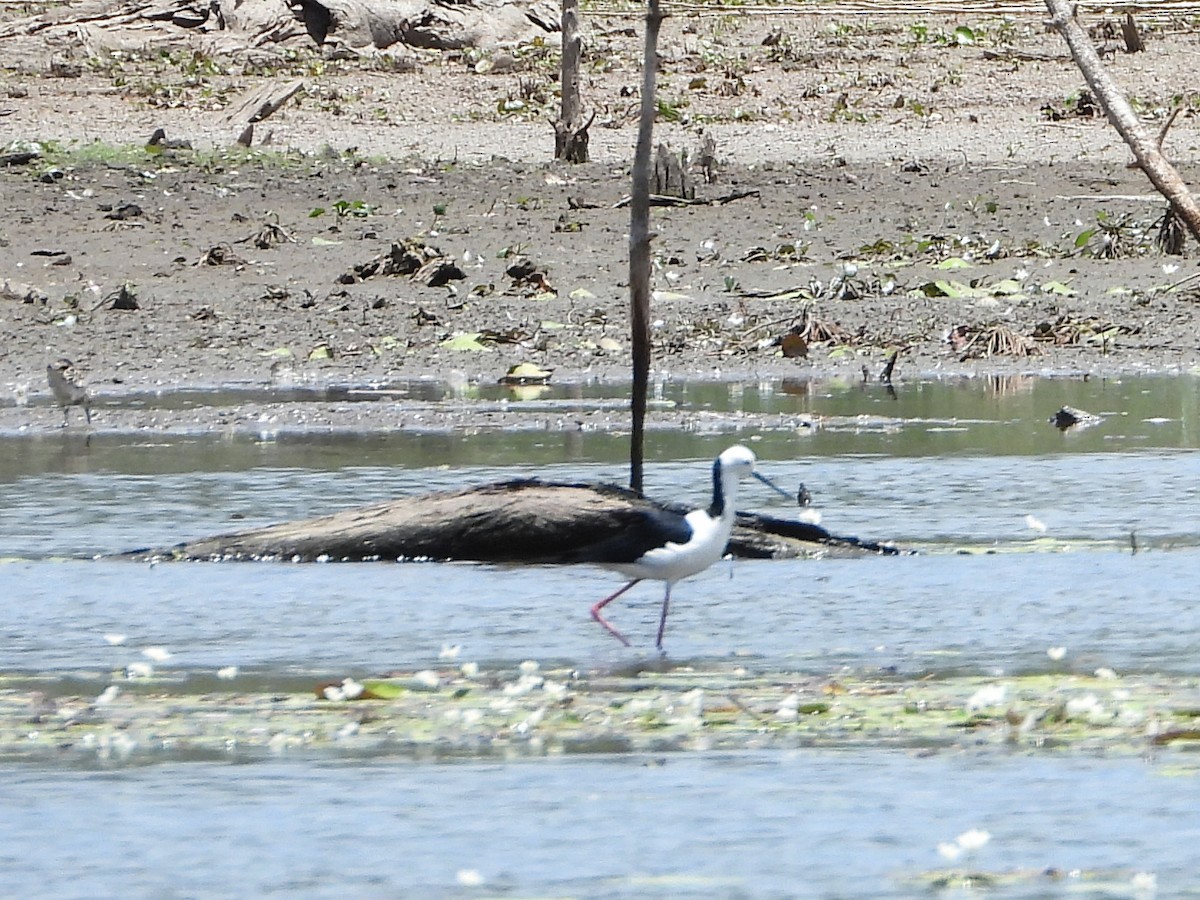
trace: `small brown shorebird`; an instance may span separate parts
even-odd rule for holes
[[[61,358],[47,366],[47,375],[50,387],[58,404],[63,408],[64,420],[64,428],[68,423],[68,414],[70,406],[82,406],[88,425],[91,421],[90,400],[84,378],[79,370],[69,359]]]

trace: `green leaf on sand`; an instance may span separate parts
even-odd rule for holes
[[[954,280],[946,280],[938,279],[921,285],[920,289],[926,297],[945,297],[955,299],[976,298],[989,296],[989,291]]]
[[[474,333],[462,333],[456,334],[441,343],[440,346],[447,349],[458,351],[491,352],[481,341],[482,333],[476,332]]]
[[[1041,291],[1044,293],[1062,296],[1074,296],[1077,292],[1066,283],[1054,281],[1044,283],[1041,287]]]
[[[971,268],[973,264],[961,257],[949,257],[936,264],[935,268],[942,270],[964,269]]]

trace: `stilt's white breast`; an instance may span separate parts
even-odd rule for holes
[[[649,550],[635,562],[611,567],[632,578],[645,578],[671,582],[675,582],[700,572],[717,562],[724,554],[732,526],[732,515],[714,519],[705,511],[697,510],[688,513],[685,519],[692,530],[692,537],[685,543],[666,542],[663,546]]]

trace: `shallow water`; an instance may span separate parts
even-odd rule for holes
[[[179,674],[208,674],[232,664],[260,680],[300,672],[368,674],[434,664],[443,645],[461,645],[461,658],[501,668],[528,659],[585,667],[612,665],[633,655],[651,656],[662,588],[643,584],[612,606],[612,620],[635,641],[629,652],[589,621],[588,606],[622,582],[604,570],[424,564],[140,564],[74,561],[57,563],[17,562],[0,568],[0,589],[28,612],[0,625],[0,669],[11,672],[106,672],[138,659],[141,647],[166,646],[174,656],[160,668]],[[1200,620],[1190,586],[1200,555],[1190,550],[1165,553],[1098,552],[937,556],[723,563],[677,587],[665,646],[676,660],[739,656],[754,667],[779,667],[819,674],[841,667],[895,669],[903,674],[1113,669],[1200,674]],[[1045,651],[1062,645],[1070,649],[1068,661],[1052,665]],[[108,633],[126,634],[126,646],[109,647],[102,637]]]
[[[936,847],[973,828],[988,831],[992,840],[956,867],[1028,875],[1020,883],[987,891],[989,897],[1152,897],[1153,891],[1135,889],[1151,873],[1164,897],[1200,890],[1196,867],[1199,832],[1191,792],[1154,764],[1087,758],[988,758],[807,751],[792,753],[560,759],[505,763],[410,764],[396,761],[171,765],[100,772],[11,769],[0,783],[0,888],[5,894],[68,897],[208,897],[280,895],[315,897],[764,897],[914,897],[927,893],[921,874],[949,868]]]
[[[909,879],[945,865],[935,846],[974,826],[994,835],[975,861],[988,871],[1102,869],[1109,881],[1039,879],[999,890],[1001,896],[1138,896],[1132,878],[1153,871],[1164,894],[1194,891],[1200,854],[1185,784],[1196,777],[1151,759],[853,752],[815,751],[450,764],[302,758],[240,766],[194,763],[79,771],[36,765],[0,768],[0,892],[49,896],[221,896],[283,892],[301,895],[432,896],[516,893],[522,896],[909,896],[926,890]],[[704,505],[712,455],[736,439],[753,445],[767,474],[790,489],[806,484],[831,531],[918,548],[919,556],[722,563],[677,587],[666,639],[674,662],[738,658],[750,669],[828,674],[847,668],[904,675],[1112,670],[1200,676],[1200,630],[1191,585],[1200,560],[1196,380],[936,382],[901,386],[894,399],[878,385],[664,385],[663,400],[733,415],[745,409],[778,417],[774,426],[652,433],[647,492]],[[612,618],[636,643],[626,651],[588,620],[587,607],[621,581],[603,570],[423,564],[142,564],[85,558],[346,508],[411,493],[534,473],[552,478],[624,480],[625,438],[584,432],[274,434],[268,437],[99,433],[89,442],[74,428],[62,434],[0,437],[0,593],[11,612],[0,625],[0,673],[64,679],[64,689],[98,691],[146,646],[169,649],[160,676],[213,691],[218,667],[238,665],[239,677],[220,689],[290,690],[323,674],[362,676],[434,665],[444,644],[461,645],[460,660],[509,667],[526,658],[595,670],[650,656],[662,589],[644,583],[612,606]],[[1063,403],[1107,415],[1099,426],[1063,435],[1045,421]],[[789,516],[796,509],[768,492],[748,487],[739,506]],[[479,872],[481,888],[459,884],[459,869]],[[422,402],[465,402],[452,392]]]

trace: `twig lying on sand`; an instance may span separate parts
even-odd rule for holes
[[[685,198],[655,194],[650,195],[650,206],[679,207],[713,205],[724,205],[732,202],[750,197],[757,197],[761,193],[756,189],[736,191],[721,197],[711,198]],[[626,196],[614,204],[614,208],[624,208],[630,204],[631,198]]]

